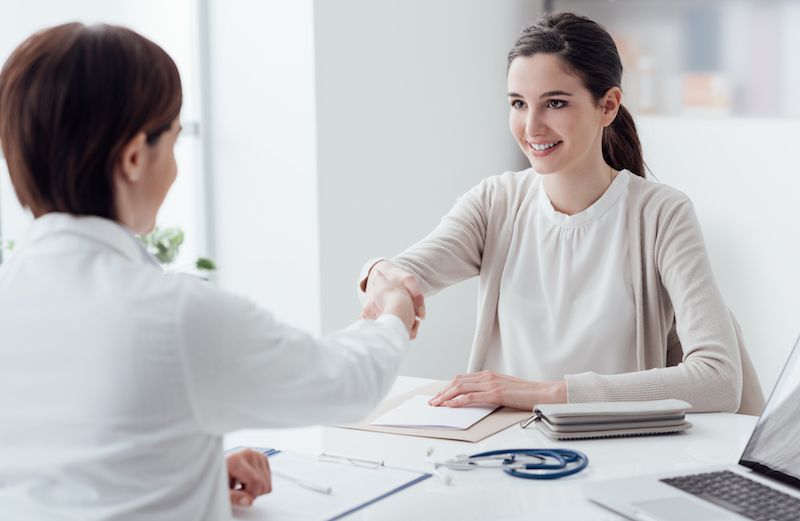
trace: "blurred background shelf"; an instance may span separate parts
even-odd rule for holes
[[[793,0],[672,0],[668,2],[657,0],[554,0],[546,3],[545,8],[558,11],[572,11],[586,15],[604,25],[615,38],[622,57],[625,70],[623,85],[626,101],[634,113],[740,115],[762,117],[800,117],[800,64],[796,51],[800,45],[800,2]]]

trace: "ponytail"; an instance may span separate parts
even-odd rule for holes
[[[620,105],[615,119],[609,126],[604,129],[602,139],[602,152],[604,160],[613,168],[617,170],[625,169],[641,177],[645,177],[644,163],[641,145],[633,118],[629,112],[624,106]]]

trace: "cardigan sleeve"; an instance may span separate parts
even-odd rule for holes
[[[693,412],[723,411],[736,412],[739,406],[742,386],[742,368],[735,329],[712,272],[701,230],[693,208],[688,199],[684,199],[667,212],[654,246],[655,260],[661,283],[670,299],[675,314],[675,332],[683,350],[683,358],[677,365],[638,372],[613,375],[599,375],[592,372],[566,376],[569,402],[637,400],[676,398],[692,403]],[[645,315],[657,314],[657,310],[646,310]],[[668,345],[659,348],[667,351]]]
[[[492,190],[488,182],[485,180],[458,199],[453,207],[432,232],[391,260],[414,275],[420,283],[423,292],[427,297],[447,287],[479,274],[486,237],[488,214]],[[370,268],[382,258],[369,260],[364,266],[359,279],[359,289],[362,296]]]

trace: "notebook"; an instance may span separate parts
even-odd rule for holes
[[[540,431],[552,439],[567,440],[675,433],[691,428],[691,423],[685,420],[685,413],[692,407],[689,403],[674,398],[665,400],[555,404],[545,404],[536,406],[531,421],[535,422]]]

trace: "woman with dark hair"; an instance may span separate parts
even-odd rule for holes
[[[224,462],[221,439],[224,433],[243,428],[296,426],[359,420],[377,403],[391,386],[415,323],[414,304],[407,289],[390,281],[373,280],[383,314],[374,321],[361,321],[320,341],[287,326],[244,299],[218,291],[192,276],[165,275],[133,235],[149,232],[177,172],[173,149],[180,129],[181,81],[175,64],[159,46],[122,27],[68,24],[36,33],[17,48],[0,71],[0,141],[18,198],[35,216],[30,232],[0,272],[0,516],[4,519],[157,520],[217,520],[230,518],[230,504],[248,505],[271,488],[267,459],[253,450],[237,453]]]
[[[478,321],[467,374],[459,375],[430,403],[455,407],[478,403],[494,403],[527,410],[540,403],[612,401],[678,398],[690,402],[696,411],[741,411],[758,415],[763,399],[736,325],[714,280],[700,228],[688,197],[669,187],[646,180],[641,148],[633,120],[622,104],[620,56],[610,35],[594,21],[570,13],[548,14],[524,31],[509,53],[507,75],[510,130],[533,168],[487,178],[463,196],[432,233],[393,259],[367,262],[359,286],[366,291],[364,316],[374,316],[381,308],[373,302],[371,284],[375,276],[420,285],[419,297],[428,296],[467,278],[480,277]]]

